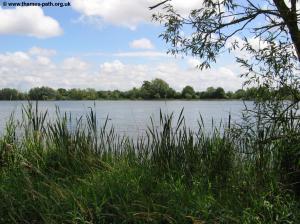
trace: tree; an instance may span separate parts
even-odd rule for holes
[[[245,96],[246,95],[245,90],[241,89],[238,89],[234,94],[234,98],[239,99],[243,99]]]
[[[4,88],[5,89],[1,89],[0,92],[0,100],[20,100],[20,94],[16,89]]]
[[[108,95],[106,91],[97,91],[97,98],[100,99],[107,99],[108,97]]]
[[[182,93],[181,93],[183,98],[191,99],[195,97],[195,92],[193,88],[194,87],[188,86],[187,86],[183,88]]]
[[[296,173],[298,177],[287,183],[300,189],[300,155],[299,151],[300,137],[300,121],[298,117],[300,97],[299,93],[300,85],[300,32],[299,28],[300,12],[299,0],[261,0],[257,1],[249,0],[202,0],[203,4],[201,8],[192,10],[188,16],[181,15],[169,4],[164,7],[161,12],[154,15],[154,19],[164,25],[164,32],[160,35],[170,47],[169,52],[173,54],[191,55],[200,59],[199,69],[208,68],[217,61],[219,55],[225,52],[230,53],[237,51],[247,53],[242,56],[236,55],[236,60],[245,70],[241,75],[247,78],[245,85],[252,83],[257,85],[255,108],[245,112],[252,113],[257,122],[254,126],[251,120],[246,121],[245,127],[241,130],[246,132],[243,136],[251,135],[251,133],[257,133],[257,143],[256,150],[257,155],[264,155],[267,144],[270,150],[279,144],[272,142],[280,141],[284,150],[280,151],[280,146],[276,154],[278,163],[272,165],[280,167],[281,174],[286,180],[290,178],[292,173]],[[265,156],[259,156],[261,166],[267,163],[263,160]],[[287,102],[283,101],[286,95],[291,96],[291,101]],[[161,7],[161,3],[153,7]],[[237,95],[244,92],[240,91]]]
[[[226,98],[231,99],[233,98],[234,94],[232,91],[228,91],[226,94]]]
[[[151,81],[152,87],[154,91],[156,96],[160,96],[159,97],[160,98],[167,98],[170,92],[170,87],[168,83],[161,79],[155,79]],[[158,97],[156,97],[154,97],[156,98]]]
[[[56,96],[57,100],[67,100],[68,98],[68,91],[67,90],[63,88],[59,88],[58,90],[57,88],[57,95]]]
[[[162,12],[154,15],[154,19],[164,24],[165,31],[160,35],[170,46],[169,52],[173,54],[189,54],[195,57],[199,57],[201,61],[199,68],[209,68],[211,64],[217,61],[218,56],[226,51],[230,53],[234,51],[244,51],[254,57],[236,57],[237,62],[246,68],[246,72],[241,75],[249,77],[247,84],[252,81],[268,87],[279,88],[284,85],[289,87],[290,93],[297,102],[300,98],[297,90],[300,86],[299,81],[299,74],[296,69],[299,67],[300,55],[300,31],[298,26],[299,16],[300,15],[297,0],[262,0],[258,1],[246,0],[237,1],[229,0],[203,0],[203,4],[201,8],[192,10],[188,16],[183,16],[176,12],[172,5],[168,4],[163,8]],[[157,7],[161,7],[159,3]]]
[[[127,97],[125,98],[133,99],[131,100],[137,99],[141,97],[141,91],[138,89],[134,87],[134,88],[128,91],[126,95]]]
[[[215,89],[214,87],[208,87],[206,91],[207,92],[203,92],[202,97],[205,99],[210,99],[214,98],[214,94],[216,90]]]
[[[298,25],[298,19],[299,15],[297,7],[297,0],[291,0],[287,1],[279,0],[263,0],[254,2],[250,0],[239,1],[225,0],[203,0],[202,8],[192,10],[189,16],[185,17],[177,13],[169,3],[165,8],[165,13],[161,13],[154,15],[154,19],[164,23],[166,31],[162,36],[167,42],[172,44],[176,48],[174,53],[178,51],[189,51],[196,56],[206,59],[203,65],[209,66],[208,62],[215,61],[216,57],[225,46],[227,41],[236,34],[248,29],[257,36],[268,41],[274,40],[282,34],[290,39],[285,41],[288,46],[293,45],[296,50],[298,60],[300,60],[300,31]],[[179,32],[186,25],[196,29],[190,37]],[[259,24],[255,23],[260,17],[266,20],[260,20]],[[271,35],[272,32],[278,35]],[[290,2],[290,7],[286,4]],[[155,7],[162,5],[158,4]],[[165,0],[162,4],[167,2]]]
[[[84,99],[89,100],[96,100],[97,98],[97,91],[95,89],[89,88],[85,90],[84,93]]]
[[[72,90],[71,88],[68,92],[69,98],[73,100],[82,100],[84,99],[84,95],[82,91],[82,90],[74,88]]]
[[[226,95],[224,89],[220,87],[219,87],[215,90],[214,94],[214,98],[219,99],[225,99],[226,97]]]
[[[141,94],[142,98],[147,99],[154,99],[171,98],[175,96],[176,92],[171,88],[170,87],[168,83],[161,79],[155,79],[150,82],[145,80],[141,88]]]
[[[32,100],[54,100],[56,97],[56,91],[51,88],[47,87],[38,87],[30,89],[29,94],[29,98]]]
[[[146,99],[150,99],[153,98],[154,94],[154,89],[153,91],[151,82],[147,81],[144,81],[142,86],[141,88],[141,92],[142,98]]]

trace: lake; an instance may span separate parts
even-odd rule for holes
[[[243,101],[41,101],[39,104],[39,108],[42,112],[48,110],[49,114],[49,119],[55,118],[56,114],[56,107],[57,105],[62,113],[66,112],[72,114],[73,118],[76,117],[84,116],[89,112],[89,108],[95,108],[100,124],[105,122],[107,116],[110,118],[108,122],[109,125],[113,125],[118,133],[122,135],[135,136],[142,134],[147,128],[151,124],[150,117],[153,118],[155,125],[159,125],[160,110],[165,114],[169,114],[174,113],[176,119],[179,115],[181,110],[184,108],[184,113],[186,125],[193,130],[197,130],[198,126],[198,122],[201,113],[206,129],[211,129],[213,119],[215,124],[219,124],[221,121],[225,124],[228,120],[229,114],[231,114],[232,120],[238,122],[241,118],[241,112],[245,107]],[[15,116],[18,120],[21,116],[21,109],[23,104],[26,105],[27,101],[0,101],[0,132],[2,132],[9,117],[12,112],[15,112]],[[253,103],[247,102],[248,105]]]

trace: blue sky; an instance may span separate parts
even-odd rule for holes
[[[238,77],[240,70],[234,61],[232,57],[224,56],[211,70],[201,71],[194,68],[198,61],[190,57],[176,58],[166,54],[167,48],[164,42],[157,36],[164,30],[159,25],[151,22],[151,12],[146,8],[158,2],[157,0],[70,0],[72,7],[20,7],[14,8],[2,7],[4,0],[0,0],[0,88],[11,87],[25,90],[37,86],[49,86],[55,88],[76,88],[119,89],[124,90],[141,85],[144,80],[150,80],[156,78],[161,78],[167,81],[173,88],[180,90],[186,85],[191,85],[198,90],[203,90],[210,86],[216,87],[221,86],[228,90],[235,90],[241,87],[242,80]],[[199,7],[199,0],[173,0],[174,7],[182,14],[187,14],[191,8]],[[19,0],[5,0],[5,2],[22,2]]]

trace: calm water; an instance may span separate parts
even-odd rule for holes
[[[107,116],[110,118],[109,125],[113,125],[118,133],[133,136],[141,135],[150,123],[150,117],[152,117],[156,126],[159,122],[160,109],[163,113],[171,114],[173,111],[176,119],[178,117],[182,108],[184,108],[184,114],[186,121],[186,125],[192,129],[197,129],[198,125],[197,121],[199,120],[201,114],[203,118],[205,126],[209,129],[212,125],[212,119],[214,119],[215,124],[219,124],[220,121],[227,123],[229,114],[231,114],[233,121],[239,121],[241,116],[241,112],[244,108],[243,101],[159,101],[76,101],[47,101],[45,102],[39,102],[39,108],[43,111],[48,110],[50,119],[55,117],[56,106],[59,106],[61,112],[71,113],[73,117],[85,116],[89,111],[89,107],[94,108],[94,102],[95,104],[95,108],[100,124],[104,122]],[[20,118],[22,105],[28,103],[23,101],[0,101],[0,132],[3,131],[6,122],[13,111],[15,113],[16,118]],[[251,104],[249,101],[247,104]]]

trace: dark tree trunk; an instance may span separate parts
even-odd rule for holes
[[[292,6],[291,9],[288,8],[284,1],[285,0],[273,0],[281,16],[289,30],[290,35],[297,53],[298,60],[300,61],[300,33],[298,25],[297,16],[296,5],[296,1],[291,1]]]

